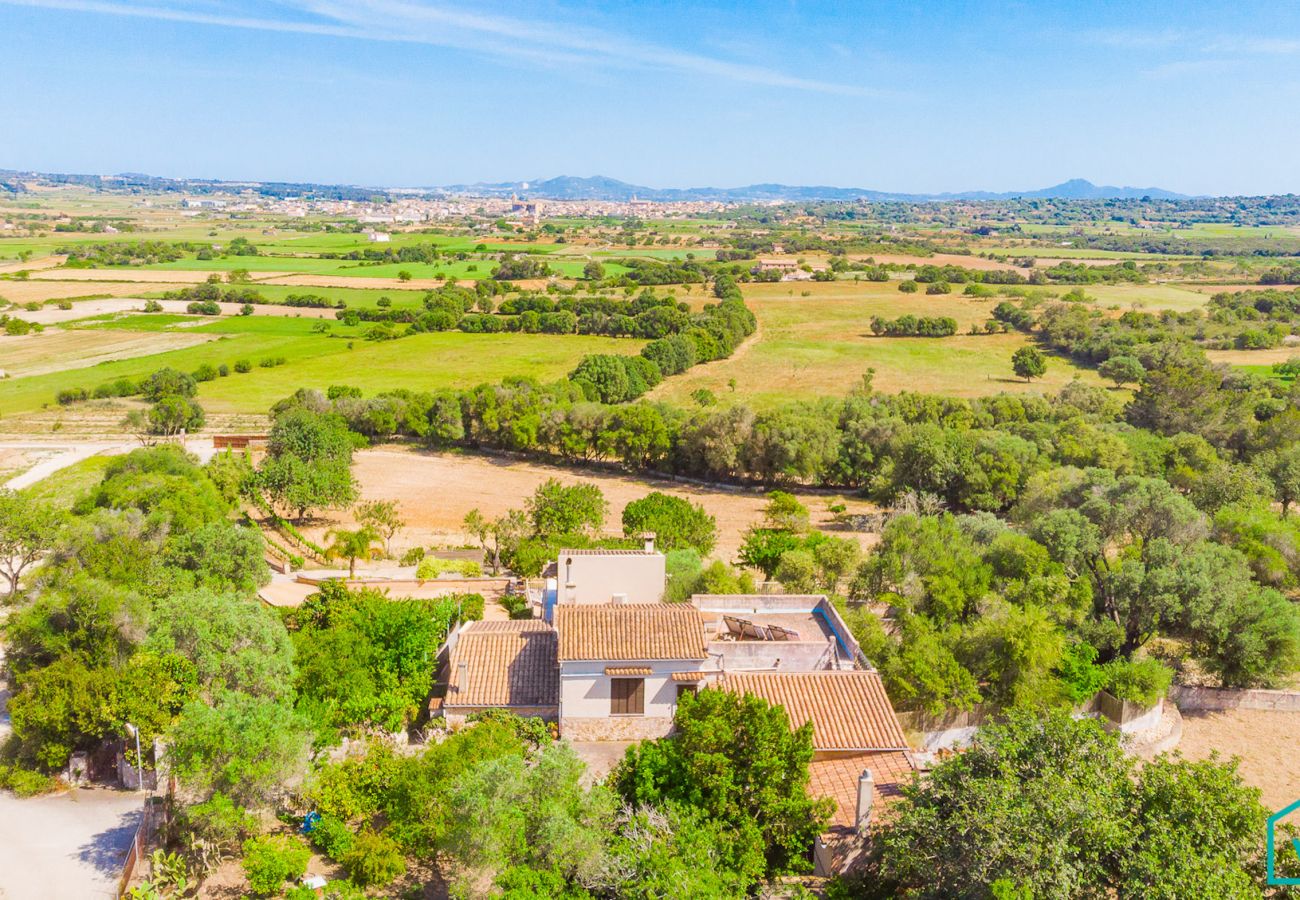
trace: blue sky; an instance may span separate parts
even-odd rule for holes
[[[0,168],[355,183],[396,186],[602,174],[653,186],[733,185],[769,181],[916,191],[1028,189],[1079,176],[1101,183],[1164,187],[1191,193],[1300,193],[1300,3],[1107,2],[966,3],[642,2],[434,2],[430,0],[0,0]]]

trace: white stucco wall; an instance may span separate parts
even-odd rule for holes
[[[660,553],[614,553],[608,554],[570,553],[562,551],[557,560],[559,603],[608,604],[618,595],[625,595],[627,603],[656,603],[660,601],[665,587],[665,557]]]
[[[672,672],[689,672],[717,669],[713,660],[635,661],[562,662],[560,677],[560,725],[562,734],[571,739],[588,740],[656,737],[669,733],[676,704],[678,683],[672,679]],[[611,715],[611,681],[619,677],[640,677],[644,679],[644,715]],[[651,674],[644,676],[613,676],[604,674],[606,666],[650,668]],[[699,682],[700,687],[709,682]]]

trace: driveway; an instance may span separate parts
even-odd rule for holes
[[[97,788],[73,790],[59,795],[22,799],[0,790],[0,898],[11,900],[95,900],[116,897],[116,883],[142,811],[142,799],[138,793]],[[7,687],[0,678],[0,742],[8,736]],[[0,646],[0,667],[3,663],[3,650]]]
[[[96,788],[75,790],[63,794],[22,800],[6,792],[0,794],[0,897],[9,900],[93,900],[116,897],[116,883],[140,817],[142,801],[137,793]]]

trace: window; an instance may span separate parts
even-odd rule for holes
[[[611,682],[611,715],[644,715],[644,679],[638,678],[613,678]]]
[[[676,692],[676,697],[679,702],[684,694],[689,694],[693,695],[697,693],[697,686],[693,684],[678,684]]]

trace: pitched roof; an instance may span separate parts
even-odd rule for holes
[[[558,705],[559,682],[557,658],[557,639],[555,631],[543,621],[520,620],[516,621],[479,621],[471,623],[460,634],[450,659],[449,685],[444,706],[510,707]],[[466,665],[467,683],[461,684],[461,663]]]
[[[706,660],[703,627],[697,610],[688,604],[652,604],[559,604],[555,610],[556,629],[559,635],[559,661],[596,660]]]
[[[815,796],[832,798],[836,806],[828,831],[820,837],[830,854],[833,868],[836,872],[851,871],[861,860],[866,843],[856,829],[858,779],[864,769],[870,769],[873,779],[873,804],[870,822],[873,828],[889,818],[889,805],[902,796],[901,787],[914,777],[914,768],[907,752],[887,751],[812,761],[809,765],[810,793]]]
[[[738,693],[754,695],[784,707],[793,728],[812,720],[814,749],[820,751],[908,750],[908,743],[896,714],[886,694],[878,672],[830,670],[799,673],[727,673],[718,685]]]

